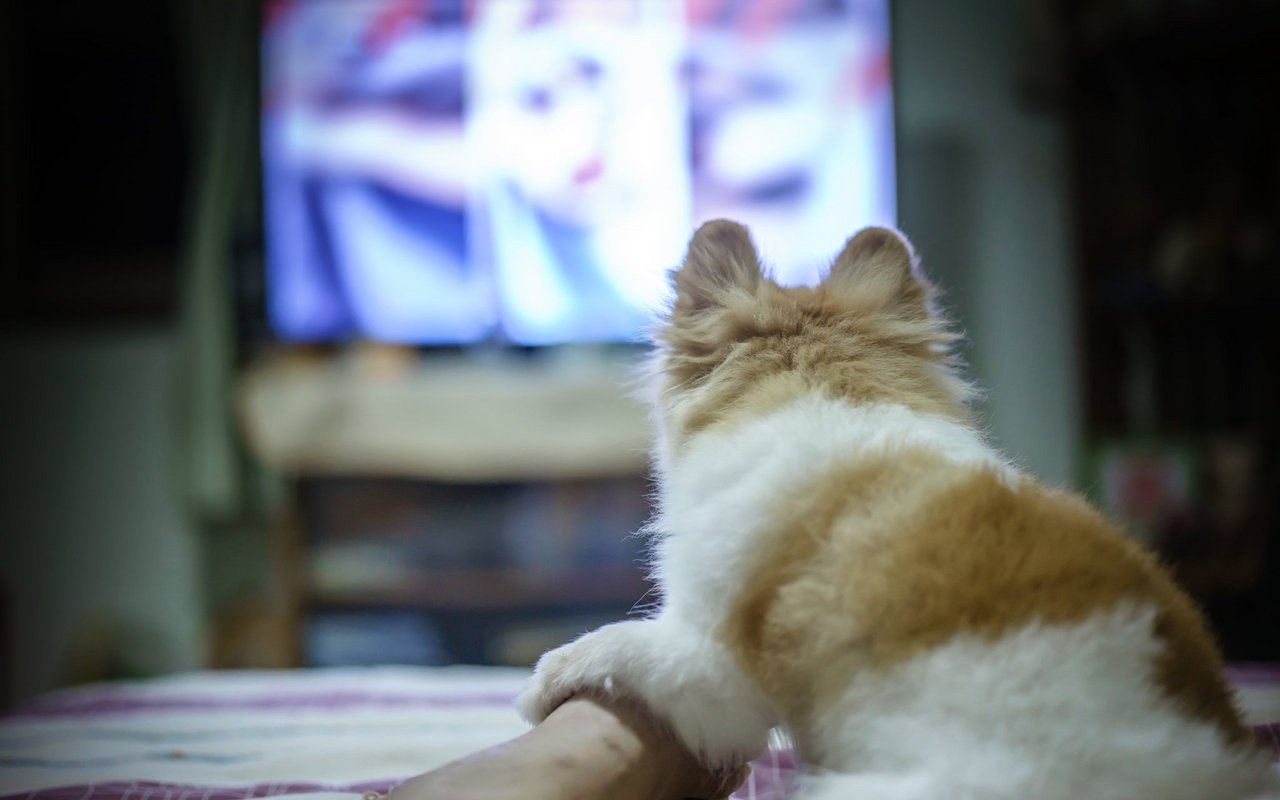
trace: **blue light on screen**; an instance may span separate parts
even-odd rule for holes
[[[309,341],[358,337],[417,344],[454,344],[496,339],[523,344],[633,340],[667,297],[666,271],[677,265],[690,232],[700,221],[723,216],[747,223],[780,282],[811,283],[849,234],[862,225],[894,223],[893,132],[886,0],[598,0],[589,3],[540,0],[291,0],[269,4],[264,30],[262,145],[265,181],[269,311],[276,334],[284,340]]]

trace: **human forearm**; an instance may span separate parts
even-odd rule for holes
[[[623,704],[575,698],[563,704],[541,724],[520,737],[452,763],[410,781],[393,792],[391,800],[601,800],[677,800],[688,797],[716,798],[726,796],[742,776],[716,776],[703,771],[688,753],[644,714]]]

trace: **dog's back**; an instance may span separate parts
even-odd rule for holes
[[[908,244],[892,230],[868,229],[850,240],[818,287],[782,287],[765,276],[745,228],[717,221],[700,228],[675,279],[676,301],[656,340],[655,381],[660,511],[651,527],[663,608],[652,618],[609,625],[545,656],[519,706],[535,722],[576,691],[614,692],[643,701],[708,765],[735,765],[757,754],[772,724],[787,727],[813,776],[810,795],[833,800],[1031,800],[1243,800],[1278,791],[1268,761],[1251,741],[1221,677],[1221,660],[1198,612],[1151,557],[1078,498],[1043,486],[1011,466],[986,442],[965,406],[970,390],[954,369],[947,347],[955,339],[933,309],[933,288],[921,277]]]

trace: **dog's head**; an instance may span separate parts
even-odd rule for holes
[[[865,228],[850,239],[816,287],[782,287],[767,276],[747,229],[737,223],[720,220],[706,223],[695,233],[682,266],[673,273],[674,302],[656,333],[656,407],[664,451],[676,448],[703,428],[773,409],[809,391],[853,403],[896,403],[924,412],[967,418],[968,386],[957,376],[948,348],[956,339],[934,309],[934,288],[921,274],[911,245],[897,232],[883,228]]]

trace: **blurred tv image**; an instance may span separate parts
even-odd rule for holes
[[[709,218],[730,217],[749,225],[777,278],[785,283],[812,282],[854,228],[895,222],[893,139],[886,0],[279,0],[267,6],[264,25],[262,147],[265,184],[269,314],[277,336],[288,341],[331,341],[357,337],[412,344],[463,344],[492,339],[527,345],[635,340],[667,297],[666,272],[677,265],[693,227]]]

